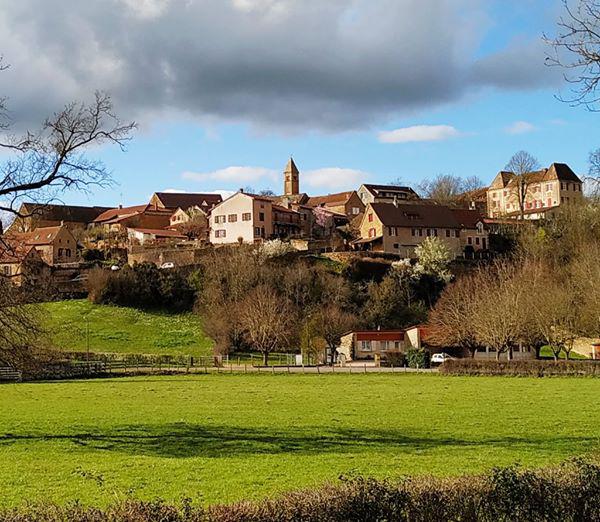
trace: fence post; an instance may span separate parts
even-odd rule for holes
[[[245,363],[244,366],[244,373],[247,373],[247,363]]]
[[[317,363],[317,373],[320,374],[320,367]]]
[[[366,362],[365,364],[364,362],[364,372],[366,375],[367,371]]]

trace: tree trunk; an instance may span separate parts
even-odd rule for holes
[[[268,361],[269,353],[268,351],[264,351],[263,354],[263,364],[264,366],[268,366]]]
[[[496,361],[499,362],[500,360],[500,351],[498,350],[496,350]]]

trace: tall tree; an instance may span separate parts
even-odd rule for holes
[[[260,285],[248,294],[240,305],[238,312],[241,325],[245,332],[247,340],[251,347],[263,355],[263,364],[267,366],[269,354],[278,349],[286,348],[293,337],[292,329],[294,325],[291,308],[286,301],[271,288],[265,285]]]
[[[504,169],[515,174],[514,182],[510,182],[515,184],[511,190],[510,198],[517,203],[519,210],[521,219],[524,219],[525,206],[530,187],[533,180],[533,176],[534,172],[540,169],[540,165],[537,159],[532,155],[525,151],[519,151],[512,156]]]

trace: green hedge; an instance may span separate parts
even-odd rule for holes
[[[453,359],[446,362],[440,366],[440,372],[445,374],[456,375],[477,376],[481,375],[490,376],[496,375],[507,376],[524,376],[539,377],[562,376],[593,376],[600,377],[600,361],[581,360],[577,361],[557,361],[529,360],[497,361],[465,359]]]
[[[406,355],[406,360],[410,368],[430,368],[430,354],[427,350],[421,349],[412,348],[407,350]]]
[[[538,471],[521,470],[515,467],[496,469],[486,475],[443,479],[427,477],[407,479],[396,483],[358,478],[319,488],[295,492],[260,502],[242,502],[230,505],[196,508],[187,503],[180,506],[167,505],[161,502],[128,501],[103,510],[82,507],[79,503],[64,507],[52,505],[29,506],[0,512],[0,520],[12,522],[36,521],[55,522],[63,521],[88,522],[128,521],[133,522],[225,522],[294,521],[317,522],[400,521],[423,522],[428,521],[469,522],[526,521],[567,522],[600,520],[600,466],[590,461],[573,460],[557,467]]]

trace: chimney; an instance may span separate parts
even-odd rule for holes
[[[241,189],[240,187],[239,192],[243,194],[244,193],[244,189],[242,187]]]
[[[398,200],[397,195],[394,195],[393,202],[394,205],[397,209],[398,205]]]
[[[122,209],[123,207],[122,203],[121,205],[120,203],[118,206],[118,209]]]

